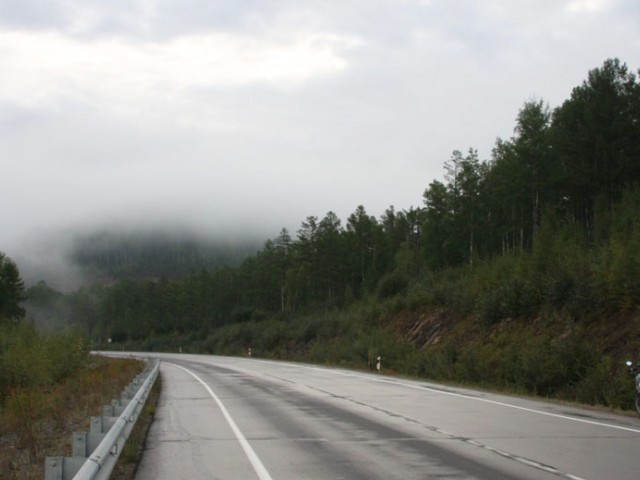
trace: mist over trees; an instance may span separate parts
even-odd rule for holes
[[[343,221],[333,212],[305,218],[295,233],[284,229],[236,266],[220,266],[202,261],[195,272],[192,266],[202,260],[196,248],[182,248],[165,258],[140,244],[108,251],[88,244],[77,252],[77,260],[115,270],[126,268],[134,257],[138,263],[154,269],[154,279],[122,280],[109,287],[94,285],[59,298],[43,283],[31,290],[30,308],[50,308],[61,312],[60,321],[82,326],[94,340],[124,342],[159,335],[206,332],[224,325],[272,317],[286,319],[311,312],[343,308],[366,297],[390,298],[422,285],[432,303],[446,302],[436,295],[438,276],[455,268],[471,279],[490,263],[497,272],[507,258],[512,262],[497,281],[485,279],[472,287],[483,294],[459,309],[470,308],[489,322],[505,317],[530,314],[546,305],[561,309],[576,303],[575,298],[586,298],[585,308],[616,310],[640,303],[640,224],[637,214],[640,200],[640,86],[637,75],[615,58],[594,69],[559,107],[552,109],[541,99],[528,99],[517,114],[512,138],[496,140],[490,159],[481,159],[475,149],[454,150],[444,164],[444,181],[434,180],[425,188],[422,205],[398,211],[391,205],[379,218],[359,206]],[[190,264],[190,274],[180,269],[181,261]],[[463,305],[449,300],[448,307]],[[576,315],[586,314],[578,308]]]
[[[162,277],[173,279],[180,278],[201,269],[214,270],[224,265],[237,265],[245,258],[258,250],[260,243],[249,239],[234,242],[230,240],[211,240],[186,233],[158,231],[140,232],[121,232],[106,230],[95,234],[78,236],[72,241],[73,245],[69,260],[85,275],[97,282],[104,281],[155,279]]]
[[[24,283],[21,277],[17,266],[13,260],[5,255],[4,253],[0,252],[0,325],[7,322],[15,323],[24,317],[25,311],[21,304],[26,299]]]

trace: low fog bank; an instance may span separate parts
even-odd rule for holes
[[[72,236],[65,231],[40,228],[31,230],[28,234],[11,239],[4,239],[0,245],[0,250],[13,259],[16,263],[26,287],[29,288],[41,281],[45,281],[49,286],[57,290],[66,292],[76,290],[88,281],[79,267],[69,260],[73,245]]]
[[[42,281],[57,291],[70,292],[95,283],[107,285],[122,279],[144,280],[149,279],[174,278],[204,269],[212,271],[224,265],[234,265],[260,250],[267,240],[276,238],[284,227],[294,238],[304,219],[311,215],[321,218],[330,211],[335,212],[344,224],[349,215],[357,209],[356,204],[350,209],[338,208],[347,201],[337,195],[326,209],[314,204],[318,199],[313,196],[312,208],[295,201],[289,202],[288,207],[276,212],[277,205],[256,204],[254,212],[239,214],[229,209],[224,213],[225,205],[217,205],[217,210],[156,208],[156,210],[136,208],[129,211],[110,211],[95,218],[79,215],[64,224],[53,218],[41,227],[23,226],[22,233],[12,236],[7,232],[0,232],[0,250],[16,261],[27,289]],[[381,215],[384,209],[370,212],[367,207],[368,214]],[[261,209],[275,209],[268,215],[261,214]]]
[[[19,241],[9,243],[1,249],[17,263],[26,287],[31,287],[42,281],[57,291],[69,292],[94,283],[109,284],[122,279],[157,279],[163,277],[172,278],[203,269],[213,270],[225,265],[238,264],[245,258],[259,250],[267,239],[276,236],[277,230],[272,233],[243,231],[236,228],[226,228],[216,232],[204,229],[199,230],[185,224],[151,224],[142,222],[138,224],[127,222],[85,226],[79,228],[35,232]]]

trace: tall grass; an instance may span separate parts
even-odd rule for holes
[[[88,354],[88,344],[83,337],[76,332],[70,331],[60,334],[45,334],[39,333],[31,326],[19,324],[3,326],[0,332],[0,404],[13,389],[36,387],[47,387],[61,382],[78,370],[86,361]]]
[[[144,366],[135,360],[108,360],[89,355],[86,340],[74,331],[61,334],[39,334],[27,325],[4,326],[0,329],[0,478],[9,480],[18,479],[42,479],[44,475],[44,458],[49,455],[70,455],[70,436],[73,431],[88,430],[89,417],[100,413],[101,406],[119,395],[122,390]]]

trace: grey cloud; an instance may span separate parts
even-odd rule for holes
[[[57,229],[92,230],[107,224],[170,226],[241,236],[250,232],[270,238],[283,226],[294,232],[307,215],[322,216],[331,209],[343,218],[362,203],[373,216],[393,204],[398,210],[419,204],[425,187],[435,178],[442,178],[442,165],[453,149],[478,148],[481,158],[487,158],[496,136],[510,137],[519,107],[534,94],[556,107],[587,74],[609,56],[618,56],[635,70],[640,64],[637,51],[639,15],[635,2],[616,2],[603,16],[566,13],[568,2],[495,0],[486,2],[414,1],[192,1],[30,2],[0,2],[0,33],[14,29],[56,31],[59,53],[70,47],[81,61],[60,64],[61,71],[36,69],[30,78],[19,77],[31,67],[29,58],[10,66],[0,57],[0,83],[11,77],[29,83],[31,90],[15,88],[21,98],[7,97],[7,88],[0,90],[0,172],[11,180],[0,190],[1,250],[19,251],[25,237],[42,237]],[[251,38],[237,48],[273,43],[294,49],[298,36],[320,34],[352,39],[358,45],[342,49],[327,41],[316,46],[313,54],[338,56],[345,66],[292,81],[283,80],[232,82],[201,81],[205,73],[195,68],[192,75],[201,78],[171,79],[172,69],[150,63],[166,54],[172,39],[225,31],[224,39]],[[120,43],[116,54],[150,62],[136,70],[136,62],[113,60],[113,67],[86,72],[86,48],[97,55],[111,41]],[[50,93],[49,82],[60,82]]]
[[[263,0],[214,1],[206,0],[89,0],[75,1],[53,0],[1,0],[0,5],[0,26],[17,29],[30,29],[57,30],[70,35],[83,37],[120,36],[131,40],[142,39],[161,41],[176,36],[187,34],[195,34],[213,29],[220,31],[247,30],[271,23],[274,18],[282,8],[282,2]]]
[[[65,24],[64,15],[64,10],[60,2],[54,1],[24,0],[2,0],[0,3],[0,25],[4,27],[33,29],[59,27]]]

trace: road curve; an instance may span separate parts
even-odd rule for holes
[[[487,479],[597,479],[636,480],[640,477],[640,421],[635,418],[421,382],[336,369],[258,359],[168,354],[160,355],[163,389],[136,480],[221,479],[297,480],[302,479]]]

